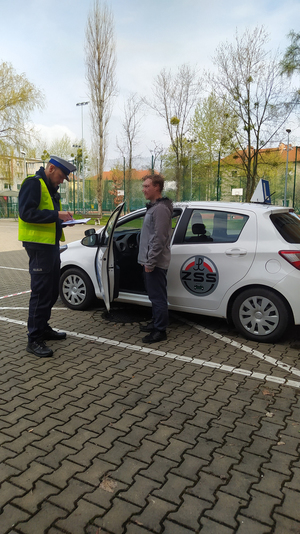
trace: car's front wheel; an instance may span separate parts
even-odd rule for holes
[[[290,311],[283,298],[273,291],[266,288],[257,287],[246,290],[239,294],[233,303],[232,312],[232,318],[235,326],[240,333],[248,339],[260,342],[267,342],[272,343],[280,339],[288,327],[290,318]]]
[[[88,275],[80,269],[74,268],[70,268],[63,272],[60,278],[60,297],[66,306],[74,310],[83,310],[87,309],[94,299],[95,295],[93,285]]]

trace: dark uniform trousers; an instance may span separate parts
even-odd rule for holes
[[[146,272],[144,268],[144,277],[147,294],[152,304],[152,316],[155,330],[165,331],[169,323],[167,290],[167,269],[163,269],[156,266],[152,272]]]
[[[31,276],[31,295],[29,304],[28,327],[28,341],[31,343],[37,340],[42,340],[43,333],[47,327],[51,314],[51,310],[58,297],[59,291],[60,265],[60,258],[59,245],[46,245],[37,249],[24,246],[29,257],[29,272]]]

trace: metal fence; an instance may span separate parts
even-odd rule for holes
[[[68,185],[63,184],[61,191],[62,206],[64,210],[68,210],[75,213],[98,213],[98,205],[96,188],[95,183],[85,179],[84,196],[83,193],[83,186],[82,182],[76,182],[70,181]],[[141,180],[132,180],[130,190],[129,198],[125,199],[125,205],[126,211],[133,211],[142,207],[145,205],[145,198],[142,191],[142,184]],[[111,212],[116,206],[114,194],[112,194],[114,185],[110,180],[103,181],[102,206],[102,212]],[[183,188],[182,200],[190,200],[191,193],[189,183]],[[165,195],[174,200],[176,193],[174,189],[166,189]],[[193,192],[193,200],[200,200],[200,190],[195,188]],[[120,198],[123,199],[123,193]]]
[[[62,204],[62,209],[70,211],[74,213],[88,213],[97,215],[98,211],[98,206],[96,186],[95,182],[87,179],[85,182],[84,192],[82,181],[78,182],[71,179],[69,183],[64,182],[60,188]],[[211,188],[205,187],[205,180],[195,180],[192,184],[188,177],[185,177],[182,184],[181,193],[181,201],[198,200],[217,200],[216,188]],[[125,211],[128,212],[141,208],[145,205],[145,199],[142,190],[142,184],[141,180],[132,180],[131,185],[130,197],[125,200]],[[0,218],[18,218],[18,199],[15,197],[0,197]],[[103,191],[102,212],[111,213],[116,206],[115,202],[115,198],[112,193],[114,185],[109,179],[103,182]],[[293,205],[298,214],[300,210],[300,188],[291,187],[294,185],[289,183],[287,205]],[[245,196],[237,197],[232,196],[230,187],[224,187],[221,181],[220,186],[218,200],[229,201],[243,201]],[[173,200],[176,200],[176,192],[174,188],[174,182],[165,181],[166,190],[164,194]],[[272,196],[272,204],[283,205],[283,196],[280,188],[275,188],[275,192]],[[240,179],[240,183],[245,191],[244,183]],[[118,204],[123,198],[123,193],[119,198]],[[270,187],[274,190],[274,186],[270,183]]]
[[[2,197],[0,197],[0,218],[13,218],[17,219],[18,217],[18,206],[17,199],[8,197],[9,198],[5,199]]]

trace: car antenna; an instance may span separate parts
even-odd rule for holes
[[[268,202],[270,199],[276,192],[274,191],[272,194],[271,192],[269,196],[265,198],[264,203],[270,203]]]

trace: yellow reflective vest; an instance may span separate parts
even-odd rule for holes
[[[30,223],[23,221],[19,216],[19,229],[18,238],[20,241],[40,243],[54,245],[56,241],[56,222],[50,223]],[[41,197],[38,209],[41,210],[47,209],[53,211],[54,207],[52,199],[48,189],[43,179],[39,179],[41,186]],[[65,241],[64,233],[62,232],[61,241]],[[60,206],[60,210],[62,209],[60,200],[59,202]],[[28,177],[21,183],[23,184]]]

